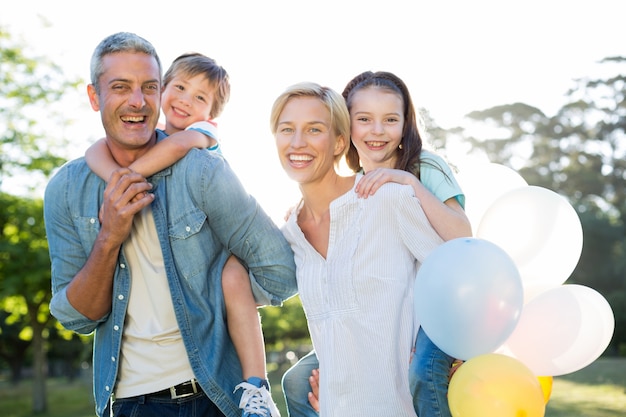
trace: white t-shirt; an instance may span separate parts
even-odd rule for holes
[[[132,275],[130,297],[127,311],[122,342],[120,370],[114,392],[117,398],[124,398],[156,392],[189,380],[194,377],[176,319],[165,270],[163,257],[150,205],[134,217],[133,226],[130,236],[122,248]]]

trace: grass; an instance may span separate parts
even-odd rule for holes
[[[554,378],[551,396],[546,409],[545,417],[623,417],[626,413],[626,358],[601,358],[578,372]],[[12,386],[6,381],[0,379],[0,416],[5,417],[91,417],[95,416],[91,393],[90,376],[70,382],[64,379],[50,379],[47,384],[48,402],[48,412],[40,414],[32,414],[31,382],[26,380],[16,387]],[[283,416],[287,417],[282,392],[280,388],[280,378],[284,369],[270,371],[270,380],[272,387],[273,396]]]
[[[546,417],[620,417],[626,415],[626,358],[601,358],[578,372],[554,378],[552,393],[546,409]]]

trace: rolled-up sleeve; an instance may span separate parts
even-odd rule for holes
[[[44,218],[51,262],[51,276],[52,298],[50,304],[51,314],[67,329],[83,334],[90,334],[100,322],[106,320],[105,316],[99,321],[90,320],[73,308],[68,299],[66,293],[67,286],[86,262],[87,256],[78,233],[76,216],[68,206],[68,192],[70,184],[81,184],[81,178],[73,178],[80,170],[74,164],[63,166],[47,185],[44,197]],[[85,221],[89,224],[94,222]]]

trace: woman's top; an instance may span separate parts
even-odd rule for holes
[[[428,254],[443,242],[428,221],[411,186],[387,183],[366,199],[358,198],[354,188],[331,203],[329,240],[326,260],[311,246],[297,224],[297,216],[302,206],[293,211],[282,229],[294,252],[296,264],[298,289],[307,318],[311,338],[320,362],[320,382],[321,416],[373,416],[415,416],[408,380],[409,358],[419,324],[414,320],[413,287],[418,268]],[[362,176],[358,174],[355,180],[356,185]]]

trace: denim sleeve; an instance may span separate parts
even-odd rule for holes
[[[83,221],[88,229],[95,229],[98,225],[93,222],[91,217],[82,218],[76,214],[76,206],[73,210],[69,200],[70,186],[75,187],[81,183],[81,178],[76,178],[76,173],[80,171],[71,166],[64,166],[51,180],[46,188],[44,199],[44,218],[51,262],[51,275],[52,297],[50,304],[51,314],[67,329],[83,334],[90,334],[100,322],[88,319],[74,308],[69,302],[66,295],[67,286],[85,263],[87,259],[84,244],[84,237],[81,241],[81,234],[97,233],[96,229],[79,231],[79,224]],[[105,316],[102,321],[106,320]]]
[[[277,306],[297,292],[294,260],[291,248],[278,227],[252,196],[248,194],[226,160],[216,157],[209,157],[208,163],[200,163],[192,158],[189,166],[196,174],[196,180],[202,185],[196,189],[196,195],[210,222],[210,227],[227,249],[244,263],[249,271],[255,296],[260,303]],[[193,152],[199,158],[207,158],[206,153]]]

